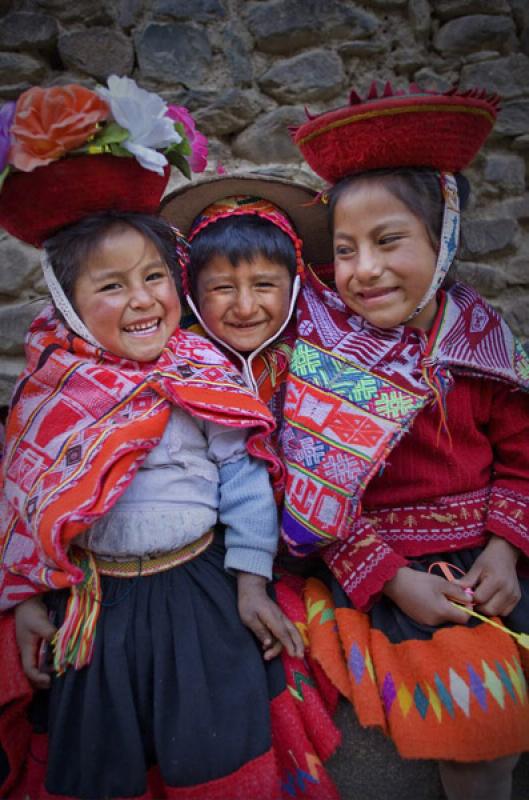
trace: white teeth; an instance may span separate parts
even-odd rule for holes
[[[158,320],[153,322],[139,323],[127,326],[123,329],[127,332],[133,333],[138,332],[143,332],[154,331],[158,326]]]

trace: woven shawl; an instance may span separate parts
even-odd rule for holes
[[[0,499],[1,527],[0,608],[7,608],[34,592],[68,586],[82,580],[82,573],[68,558],[68,544],[109,509],[125,489],[149,451],[159,442],[173,406],[177,406],[196,416],[224,425],[249,429],[248,450],[253,455],[266,459],[273,479],[280,480],[283,469],[266,441],[275,425],[266,407],[246,388],[238,372],[211,342],[193,333],[178,329],[156,361],[146,364],[124,360],[97,349],[69,331],[48,308],[33,322],[26,342],[27,366],[15,389],[7,427],[3,466],[4,486]]]
[[[282,442],[287,475],[286,497],[283,518],[283,535],[293,555],[306,555],[336,540],[345,541],[350,538],[356,519],[360,516],[362,495],[369,481],[382,468],[389,454],[427,403],[438,401],[440,405],[453,380],[452,371],[478,376],[488,376],[529,391],[529,360],[521,344],[512,334],[504,321],[474,290],[459,284],[440,296],[440,307],[429,335],[405,326],[384,330],[375,327],[350,312],[337,294],[308,270],[307,281],[298,303],[298,337],[293,356],[285,403]]]

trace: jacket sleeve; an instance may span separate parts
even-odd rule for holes
[[[344,542],[337,542],[324,549],[323,558],[356,609],[363,611],[367,611],[380,594],[385,583],[393,577],[400,568],[407,565],[407,560],[392,549],[374,530],[368,521],[361,517],[355,524],[350,538]]]

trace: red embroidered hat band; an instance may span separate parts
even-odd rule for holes
[[[410,86],[409,93],[394,92],[389,82],[379,97],[375,83],[371,88],[366,99],[362,100],[354,91],[350,95],[350,105],[318,115],[292,131],[293,138],[307,162],[320,177],[333,184],[345,176],[374,169],[398,167],[428,167],[444,172],[459,172],[472,161],[492,129],[499,106],[499,98],[480,90],[461,91],[453,89],[445,93],[425,91],[414,85]]]

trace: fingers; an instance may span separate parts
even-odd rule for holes
[[[304,653],[304,645],[300,634],[295,625],[283,613],[273,602],[270,607],[261,613],[261,619],[275,639],[286,649],[288,654],[293,657],[302,657]]]
[[[483,602],[476,592],[476,608],[482,613],[488,616],[506,616],[513,610],[520,600],[521,593],[518,581],[513,585],[503,585],[499,590],[489,594]]]
[[[33,687],[37,689],[47,689],[50,685],[51,679],[49,674],[40,670],[38,666],[39,656],[41,641],[37,636],[28,636],[19,644],[20,648],[20,654],[23,670]]]
[[[282,645],[280,641],[276,640],[271,647],[264,649],[263,656],[266,661],[269,661],[279,655],[282,649]]]

